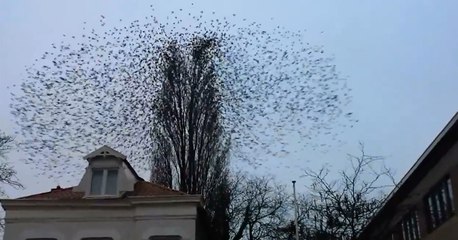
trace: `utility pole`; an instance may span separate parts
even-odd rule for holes
[[[296,190],[295,185],[296,181],[294,180],[292,181],[293,185],[293,189],[294,205],[295,224],[295,232],[296,240],[299,240],[299,234],[298,217],[298,211],[296,195]]]

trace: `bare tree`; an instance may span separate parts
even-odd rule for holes
[[[23,188],[23,185],[19,181],[16,175],[17,173],[16,171],[6,159],[6,154],[11,150],[14,139],[10,136],[7,135],[0,132],[0,184],[5,185],[18,189]],[[3,215],[0,219],[0,231],[4,231],[4,220]],[[0,195],[5,196],[6,194],[2,185],[0,188]]]
[[[230,227],[232,240],[236,240],[245,239],[249,240],[272,239],[274,236],[274,230],[278,228],[284,221],[283,217],[286,215],[289,196],[282,185],[275,184],[272,178],[264,177],[250,177],[245,174],[239,173],[232,179],[231,192],[230,191],[231,199],[229,214],[231,223]]]
[[[210,190],[205,203],[207,207],[207,212],[210,217],[210,221],[209,225],[211,230],[209,231],[210,235],[209,239],[222,240],[230,240],[230,221],[231,217],[229,214],[229,210],[232,198],[230,189],[231,185],[229,177],[227,171],[222,173],[220,177],[220,181],[213,185],[212,189]]]
[[[152,124],[154,138],[158,140],[159,144],[153,160],[153,167],[152,178],[167,179],[169,187],[174,187],[184,192],[204,194],[210,181],[218,181],[219,175],[227,166],[228,139],[222,126],[222,99],[219,92],[218,79],[216,72],[214,59],[218,49],[218,42],[210,37],[197,37],[188,44],[180,45],[173,41],[166,45],[158,63],[162,72],[160,89],[153,101],[154,120]]]
[[[276,186],[271,178],[263,177],[251,177],[247,174],[238,173],[228,176],[227,163],[228,152],[229,148],[228,141],[221,126],[221,98],[218,94],[217,81],[214,67],[212,60],[217,53],[217,42],[210,38],[196,38],[190,45],[177,45],[174,41],[165,47],[161,62],[164,75],[158,98],[154,100],[155,104],[155,120],[154,127],[159,150],[155,151],[151,176],[153,180],[189,193],[199,193],[203,194],[206,207],[211,217],[211,229],[217,231],[212,233],[212,239],[231,239],[236,240],[243,239],[258,240],[272,236],[271,229],[280,224],[285,212],[287,196],[282,186]]]
[[[305,175],[311,179],[312,183],[309,188],[310,194],[302,197],[301,211],[302,215],[301,222],[303,226],[303,233],[308,239],[327,240],[351,240],[355,239],[364,227],[382,205],[388,190],[395,186],[392,171],[383,164],[383,157],[367,155],[362,144],[361,146],[361,153],[359,156],[349,155],[349,162],[350,168],[339,172],[339,178],[335,179],[331,179],[329,175],[330,169],[326,167],[321,168],[318,172],[310,170],[306,171]]]
[[[212,230],[218,229],[213,234],[212,239],[225,239],[228,235],[228,228],[223,226],[227,223],[227,210],[229,202],[225,199],[227,183],[227,174],[229,143],[227,135],[222,126],[222,100],[219,87],[219,83],[215,67],[215,59],[219,53],[218,41],[210,36],[192,38],[189,43],[181,44],[173,40],[165,44],[158,61],[154,63],[160,70],[157,77],[161,79],[158,92],[154,99],[152,108],[154,114],[152,126],[154,138],[157,143],[153,155],[152,163],[151,180],[190,194],[202,194],[205,206],[211,218]]]
[[[3,185],[7,185],[14,188],[23,188],[22,184],[18,180],[16,175],[17,173],[16,171],[6,159],[6,154],[11,150],[13,141],[13,138],[0,132],[0,181]],[[5,195],[3,188],[0,188],[0,193],[1,195]]]

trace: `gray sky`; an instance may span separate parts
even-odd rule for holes
[[[345,153],[357,153],[358,141],[365,142],[367,153],[386,156],[387,165],[396,169],[399,178],[404,174],[458,109],[458,40],[458,2],[453,0],[446,1],[420,0],[373,0],[319,1],[299,0],[295,1],[237,0],[226,1],[194,0],[194,9],[209,12],[214,11],[221,16],[237,15],[266,25],[273,24],[283,26],[288,29],[307,29],[306,41],[324,46],[325,50],[333,55],[339,71],[348,78],[348,86],[353,89],[353,100],[348,110],[354,111],[359,124],[345,130],[341,137],[347,143],[324,153],[307,149],[294,155],[285,156],[286,160],[293,168],[278,167],[269,161],[255,171],[275,174],[284,184],[296,177],[300,186],[301,167],[317,168],[327,161],[337,168],[343,167]],[[150,1],[96,1],[92,0],[66,1],[48,1],[0,0],[0,129],[11,134],[15,126],[9,111],[9,86],[20,82],[25,75],[25,66],[29,65],[45,51],[49,50],[51,43],[60,41],[62,34],[79,34],[84,22],[97,24],[102,14],[109,20],[133,20],[150,14],[149,9]],[[7,189],[8,194],[12,197],[48,190],[58,184],[69,185],[60,179],[49,180],[43,177],[34,176],[38,172],[16,160],[22,153],[11,153],[8,158],[15,164],[21,180],[26,186],[26,190]],[[156,11],[165,15],[172,10],[189,7],[189,1],[155,1]],[[80,179],[70,179],[70,184],[75,183]]]

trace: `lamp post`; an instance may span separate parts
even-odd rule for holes
[[[294,180],[292,181],[293,185],[293,191],[294,203],[294,207],[295,223],[295,232],[296,240],[299,240],[299,234],[298,229],[299,231],[298,220],[298,210],[297,205],[296,192],[295,185],[296,181]]]

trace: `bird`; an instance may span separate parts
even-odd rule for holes
[[[215,121],[214,127],[234,146],[234,159],[244,159],[259,168],[265,159],[279,161],[276,155],[286,159],[291,155],[291,146],[295,146],[297,152],[305,151],[307,145],[323,149],[329,146],[335,134],[327,126],[341,125],[347,128],[357,123],[353,112],[346,108],[350,98],[350,90],[334,66],[332,57],[328,57],[324,50],[305,41],[303,33],[286,29],[281,26],[266,26],[246,18],[241,18],[235,13],[225,17],[213,12],[205,12],[197,8],[178,8],[168,14],[167,18],[159,18],[151,4],[150,14],[126,23],[121,19],[111,27],[100,30],[89,20],[82,22],[83,33],[81,37],[69,39],[64,34],[61,42],[53,44],[26,72],[26,77],[18,93],[12,97],[12,111],[22,136],[28,143],[23,145],[29,159],[28,163],[56,177],[81,165],[77,156],[108,138],[125,150],[134,165],[145,166],[149,164],[153,146],[166,136],[153,134],[168,132],[187,132],[192,128],[202,126],[209,127],[208,120],[197,118],[192,126],[187,126],[180,116],[187,116],[189,109],[172,108],[173,104],[185,106],[190,104],[191,86],[198,86],[194,91],[199,93],[197,107]],[[185,125],[184,131],[176,126],[157,125],[163,119]],[[311,142],[317,136],[329,138],[326,144]],[[100,15],[100,23],[105,27],[105,15]],[[168,145],[177,142],[174,138],[168,140]],[[75,152],[75,156],[67,157],[68,152]],[[162,113],[163,107],[170,110]]]

